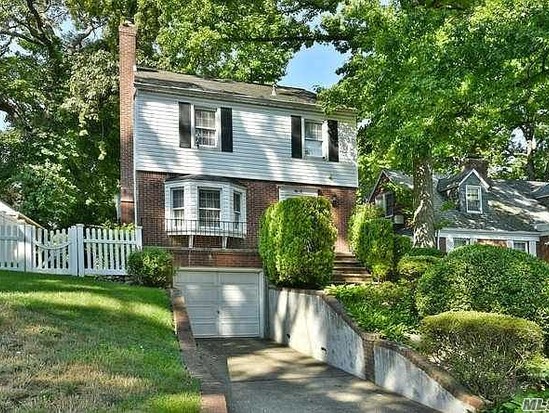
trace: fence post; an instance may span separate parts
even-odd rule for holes
[[[78,224],[74,227],[75,229],[75,246],[77,271],[77,275],[81,277],[85,275],[84,254],[84,247],[85,249],[84,240],[84,224]]]
[[[32,272],[34,268],[34,247],[35,231],[35,227],[31,225],[26,225],[25,223],[24,228],[24,239],[25,261],[24,268],[25,272]]]
[[[136,229],[136,249],[142,249],[142,228],[141,226],[137,226]]]

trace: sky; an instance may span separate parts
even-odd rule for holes
[[[297,53],[289,63],[287,70],[287,75],[283,77],[279,83],[282,86],[290,86],[304,88],[313,91],[316,86],[329,87],[336,83],[340,77],[334,72],[344,64],[345,56],[337,52],[332,46],[315,44],[313,47],[307,49],[303,48]]]

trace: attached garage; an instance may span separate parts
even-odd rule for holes
[[[263,336],[263,318],[264,284],[261,270],[253,269],[186,268],[179,270],[174,279],[174,287],[182,291],[192,328],[195,337],[258,337]]]

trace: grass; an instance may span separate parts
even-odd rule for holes
[[[103,412],[112,411],[161,412],[199,412],[199,383],[190,377],[182,366],[167,295],[160,290],[71,277],[38,275],[0,271],[0,411],[33,412],[70,411]]]

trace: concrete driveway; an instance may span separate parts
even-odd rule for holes
[[[377,412],[381,413],[398,412],[414,413],[435,411],[407,399],[381,389],[370,382],[362,380],[288,348],[269,341],[257,339],[196,339],[204,363],[208,364],[213,375],[225,384],[230,413],[242,413],[263,412],[267,413],[318,412],[334,413]]]

